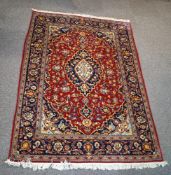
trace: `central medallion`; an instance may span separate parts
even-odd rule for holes
[[[101,70],[99,64],[96,63],[85,50],[80,50],[68,63],[66,67],[66,71],[70,80],[77,86],[81,93],[85,95],[86,96],[96,84],[99,80],[100,78]]]
[[[89,79],[93,73],[93,69],[91,65],[84,59],[83,59],[76,65],[75,70],[76,74],[78,75],[81,80],[85,82],[89,80]]]

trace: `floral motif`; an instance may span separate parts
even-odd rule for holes
[[[113,144],[115,145],[113,147],[114,151],[119,152],[121,151],[122,147],[121,143],[117,142]]]
[[[62,151],[63,147],[62,143],[60,142],[56,142],[54,145],[54,150],[58,152]]]

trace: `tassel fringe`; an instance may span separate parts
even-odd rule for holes
[[[32,168],[34,171],[39,170],[43,170],[51,168],[54,169],[61,170],[80,169],[101,170],[113,170],[130,169],[138,169],[151,168],[155,168],[160,166],[163,167],[167,165],[167,163],[166,161],[158,162],[138,163],[70,163],[66,161],[59,163],[34,163],[29,161],[27,162],[16,162],[8,160],[4,162],[7,163],[9,165],[17,166],[18,167],[22,166],[24,168]]]

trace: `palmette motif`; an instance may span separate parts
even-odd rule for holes
[[[162,158],[155,128],[152,118],[143,83],[130,25],[130,23],[117,21],[104,20],[75,16],[37,12],[33,12],[30,28],[26,39],[25,48],[20,85],[20,91],[15,120],[15,125],[10,153],[10,160],[17,161],[31,159],[31,161],[38,161],[59,162],[65,160],[72,162],[131,162],[160,161]]]

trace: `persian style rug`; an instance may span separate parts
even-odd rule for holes
[[[158,138],[151,112],[144,83],[130,22],[126,20],[117,20],[108,18],[104,18],[39,11],[33,10],[29,28],[24,45],[23,56],[22,60],[15,117],[14,118],[13,127],[9,157],[6,162],[10,165],[29,167],[36,169],[54,168],[59,169],[85,168],[96,169],[117,169],[140,168],[162,166],[166,164],[163,160]]]

